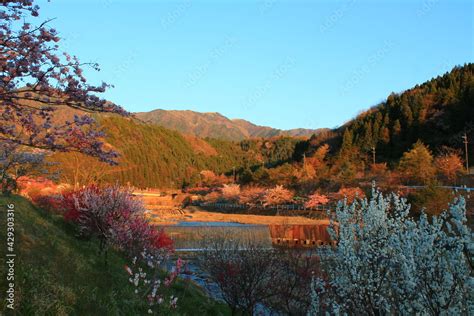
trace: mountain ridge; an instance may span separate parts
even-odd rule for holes
[[[89,156],[74,160],[73,153],[56,153],[53,162],[61,162],[64,177],[72,178],[78,169],[90,172],[98,169],[103,182],[129,184],[140,188],[155,187],[165,188],[170,187],[176,188],[197,185],[201,182],[200,171],[209,170],[217,174],[229,174],[235,171],[243,177],[256,171],[264,177],[272,168],[283,165],[292,174],[291,165],[296,166],[305,158],[313,159],[319,148],[326,143],[329,147],[326,162],[331,164],[336,175],[348,175],[363,171],[371,162],[372,147],[376,149],[376,163],[387,163],[390,168],[396,167],[401,156],[420,140],[436,153],[445,146],[464,154],[464,147],[461,136],[465,133],[470,140],[474,139],[474,63],[454,68],[449,72],[426,81],[400,93],[393,93],[377,106],[368,109],[336,129],[327,129],[308,139],[292,137],[270,137],[282,133],[277,130],[252,124],[248,121],[236,119],[232,120],[218,113],[203,114],[191,111],[159,111],[177,127],[181,124],[190,130],[186,133],[143,121],[150,119],[150,113],[145,113],[138,119],[103,113],[92,115],[106,135],[104,141],[120,154],[120,168],[114,169],[106,164],[101,165]],[[189,132],[194,130],[204,133],[224,131],[238,137],[258,135],[263,138],[245,139],[240,142],[194,136]],[[64,113],[58,113],[62,120],[74,113],[63,108]],[[469,157],[474,155],[474,147],[469,145]],[[221,126],[213,124],[205,125],[211,120],[220,122]],[[80,169],[74,162],[82,163]]]
[[[309,137],[327,129],[308,129],[300,128],[287,130],[283,130],[266,126],[261,126],[243,119],[231,119],[217,112],[200,112],[189,110],[172,110],[157,109],[147,112],[137,112],[133,114],[144,122],[157,125],[191,135],[203,138],[212,138],[237,141],[254,138],[268,138],[281,136],[302,137]]]

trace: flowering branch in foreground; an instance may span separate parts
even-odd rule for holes
[[[58,31],[48,26],[48,20],[36,26],[27,21],[39,16],[39,7],[28,1],[2,1],[0,7],[0,141],[36,148],[58,151],[75,151],[97,157],[103,161],[114,163],[117,153],[106,148],[100,139],[105,135],[95,127],[94,120],[85,113],[100,112],[111,112],[128,115],[122,108],[95,95],[103,92],[110,86],[104,83],[99,86],[90,85],[84,76],[82,68],[87,65],[98,71],[98,65],[93,63],[82,63],[74,56],[59,51],[59,40]],[[59,123],[53,114],[61,107],[66,107],[77,111],[72,119]]]

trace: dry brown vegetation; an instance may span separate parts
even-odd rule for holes
[[[202,139],[192,135],[189,135],[183,134],[183,136],[188,143],[189,143],[196,154],[203,154],[207,156],[216,156],[218,153],[214,147],[213,147]]]
[[[153,217],[153,212],[150,212],[149,215],[153,223],[161,225],[166,224],[175,224],[182,221],[199,222],[232,222],[246,224],[279,225],[297,225],[312,224],[316,225],[321,224],[328,224],[329,220],[320,220],[312,219],[300,216],[271,216],[259,215],[237,214],[230,214],[205,211],[197,207],[192,206],[179,213],[178,212],[174,212],[170,209],[156,212],[157,217]]]

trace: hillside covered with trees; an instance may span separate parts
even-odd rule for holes
[[[463,141],[462,136],[466,131],[468,138],[474,137],[474,64],[470,63],[463,66],[455,67],[449,72],[403,92],[390,94],[384,102],[362,113],[338,129],[331,132],[315,136],[299,145],[301,152],[297,156],[301,157],[302,152],[310,153],[323,143],[328,143],[332,148],[332,152],[343,151],[352,146],[356,147],[362,157],[372,156],[372,148],[375,148],[377,161],[397,161],[416,141],[420,140],[433,149],[445,146],[458,149],[463,149]]]
[[[61,170],[60,177],[65,181],[70,183],[109,182],[118,182],[124,185],[128,184],[142,188],[151,187],[168,187],[179,188],[192,184],[198,184],[200,180],[199,173],[203,170],[210,170],[218,174],[230,172],[235,167],[242,165],[244,161],[248,160],[255,163],[250,156],[240,148],[239,144],[231,142],[218,140],[204,140],[192,137],[187,137],[177,132],[154,125],[144,124],[129,118],[110,116],[97,116],[96,118],[106,135],[106,142],[120,154],[118,166],[110,166],[78,153],[57,153],[50,157],[51,161],[58,163],[57,167]]]
[[[55,153],[50,160],[60,163],[62,180],[71,183],[106,182],[117,182],[143,188],[150,187],[167,187],[180,188],[200,185],[205,181],[202,172],[211,171],[215,176],[226,175],[230,181],[234,177],[244,184],[254,183],[266,185],[283,184],[299,187],[303,183],[312,182],[311,187],[330,182],[350,183],[368,173],[387,176],[386,171],[397,169],[397,176],[407,172],[399,168],[400,158],[418,142],[428,151],[427,157],[448,173],[445,177],[452,178],[453,171],[446,170],[453,166],[462,169],[464,153],[463,134],[474,140],[474,64],[467,64],[403,92],[389,95],[386,101],[362,113],[338,129],[320,131],[307,140],[286,136],[246,139],[237,141],[209,138],[204,139],[131,118],[126,118],[108,114],[95,114],[96,119],[107,136],[106,143],[120,154],[119,166],[109,166],[79,153]],[[440,165],[443,157],[449,157],[444,167]],[[419,179],[409,178],[415,183],[420,183]],[[434,161],[434,156],[439,156],[438,162]],[[436,172],[428,170],[428,175]]]
[[[82,184],[92,182],[119,183],[124,185],[128,184],[141,188],[153,187],[166,188],[181,188],[200,184],[203,180],[201,171],[209,171],[218,176],[224,174],[231,176],[238,173],[246,167],[264,166],[275,166],[291,160],[297,140],[289,137],[278,137],[270,139],[259,139],[236,142],[217,139],[202,139],[194,136],[186,135],[152,124],[143,123],[132,118],[125,118],[112,115],[99,114],[94,116],[106,137],[106,144],[119,153],[118,166],[111,166],[82,154],[73,152],[65,153],[56,153],[48,159],[53,163],[52,169],[57,170],[62,181],[72,184]]]

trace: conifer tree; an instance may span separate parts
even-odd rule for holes
[[[400,161],[399,169],[404,178],[409,181],[418,184],[426,184],[432,180],[433,180],[436,171],[433,164],[433,157],[431,152],[428,147],[424,145],[421,141],[417,141],[409,151],[404,153]]]

